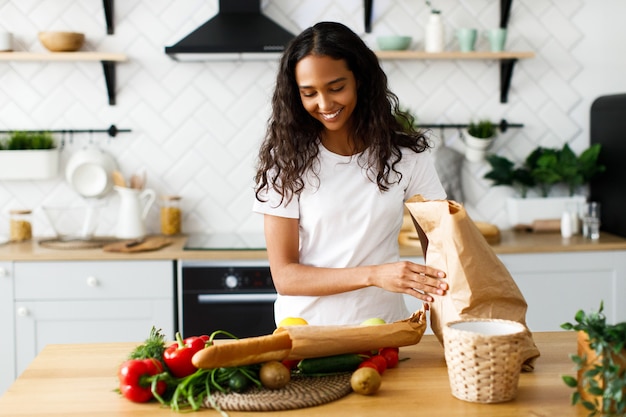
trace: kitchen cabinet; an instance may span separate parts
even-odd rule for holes
[[[626,292],[626,251],[599,251],[548,253],[498,254],[499,258],[507,268],[527,301],[528,307],[526,316],[527,324],[531,331],[559,331],[562,323],[574,321],[574,316],[578,310],[594,311],[598,309],[602,300],[604,304],[604,311],[608,322],[615,323],[626,321],[626,302],[623,297]],[[405,296],[405,301],[410,312],[421,308],[421,301],[409,296]],[[423,263],[423,258],[406,258],[418,263]]]
[[[9,303],[13,310],[15,334],[15,376],[23,371],[43,347],[49,344],[75,343],[140,341],[146,339],[152,326],[161,329],[168,340],[172,340],[174,336],[175,311],[174,302],[174,266],[171,260],[139,261],[13,262],[14,275],[13,284],[14,299]]]
[[[14,319],[13,298],[13,275],[11,262],[0,262],[0,353],[0,396],[10,385],[16,376],[15,371]]]

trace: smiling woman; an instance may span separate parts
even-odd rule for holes
[[[358,324],[373,316],[391,322],[409,317],[402,294],[428,301],[432,294],[446,294],[445,272],[410,262],[399,262],[397,235],[402,223],[404,201],[417,193],[432,199],[446,198],[428,150],[430,146],[425,137],[409,123],[402,123],[409,116],[400,110],[397,96],[388,89],[386,76],[375,55],[353,31],[340,23],[322,22],[304,31],[291,42],[282,57],[272,102],[273,110],[265,140],[261,147],[257,172],[255,211],[264,214],[266,244],[272,276],[278,295],[275,305],[275,320],[279,322],[286,317],[301,317],[311,324]]]

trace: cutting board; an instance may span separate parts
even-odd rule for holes
[[[172,240],[168,238],[160,236],[151,236],[153,237],[148,237],[138,240],[126,240],[117,242],[104,246],[102,250],[109,252],[113,252],[132,253],[158,250],[171,244]]]

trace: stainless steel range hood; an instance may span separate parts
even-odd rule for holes
[[[260,0],[219,0],[219,13],[192,32],[173,46],[165,47],[165,52],[173,59],[180,61],[196,61],[238,59],[277,59],[285,48],[288,42],[295,36],[261,13]]]

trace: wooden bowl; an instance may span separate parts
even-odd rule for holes
[[[82,46],[86,37],[83,33],[71,32],[48,31],[46,32],[40,32],[38,36],[40,41],[45,48],[52,52],[71,52],[79,50]]]

